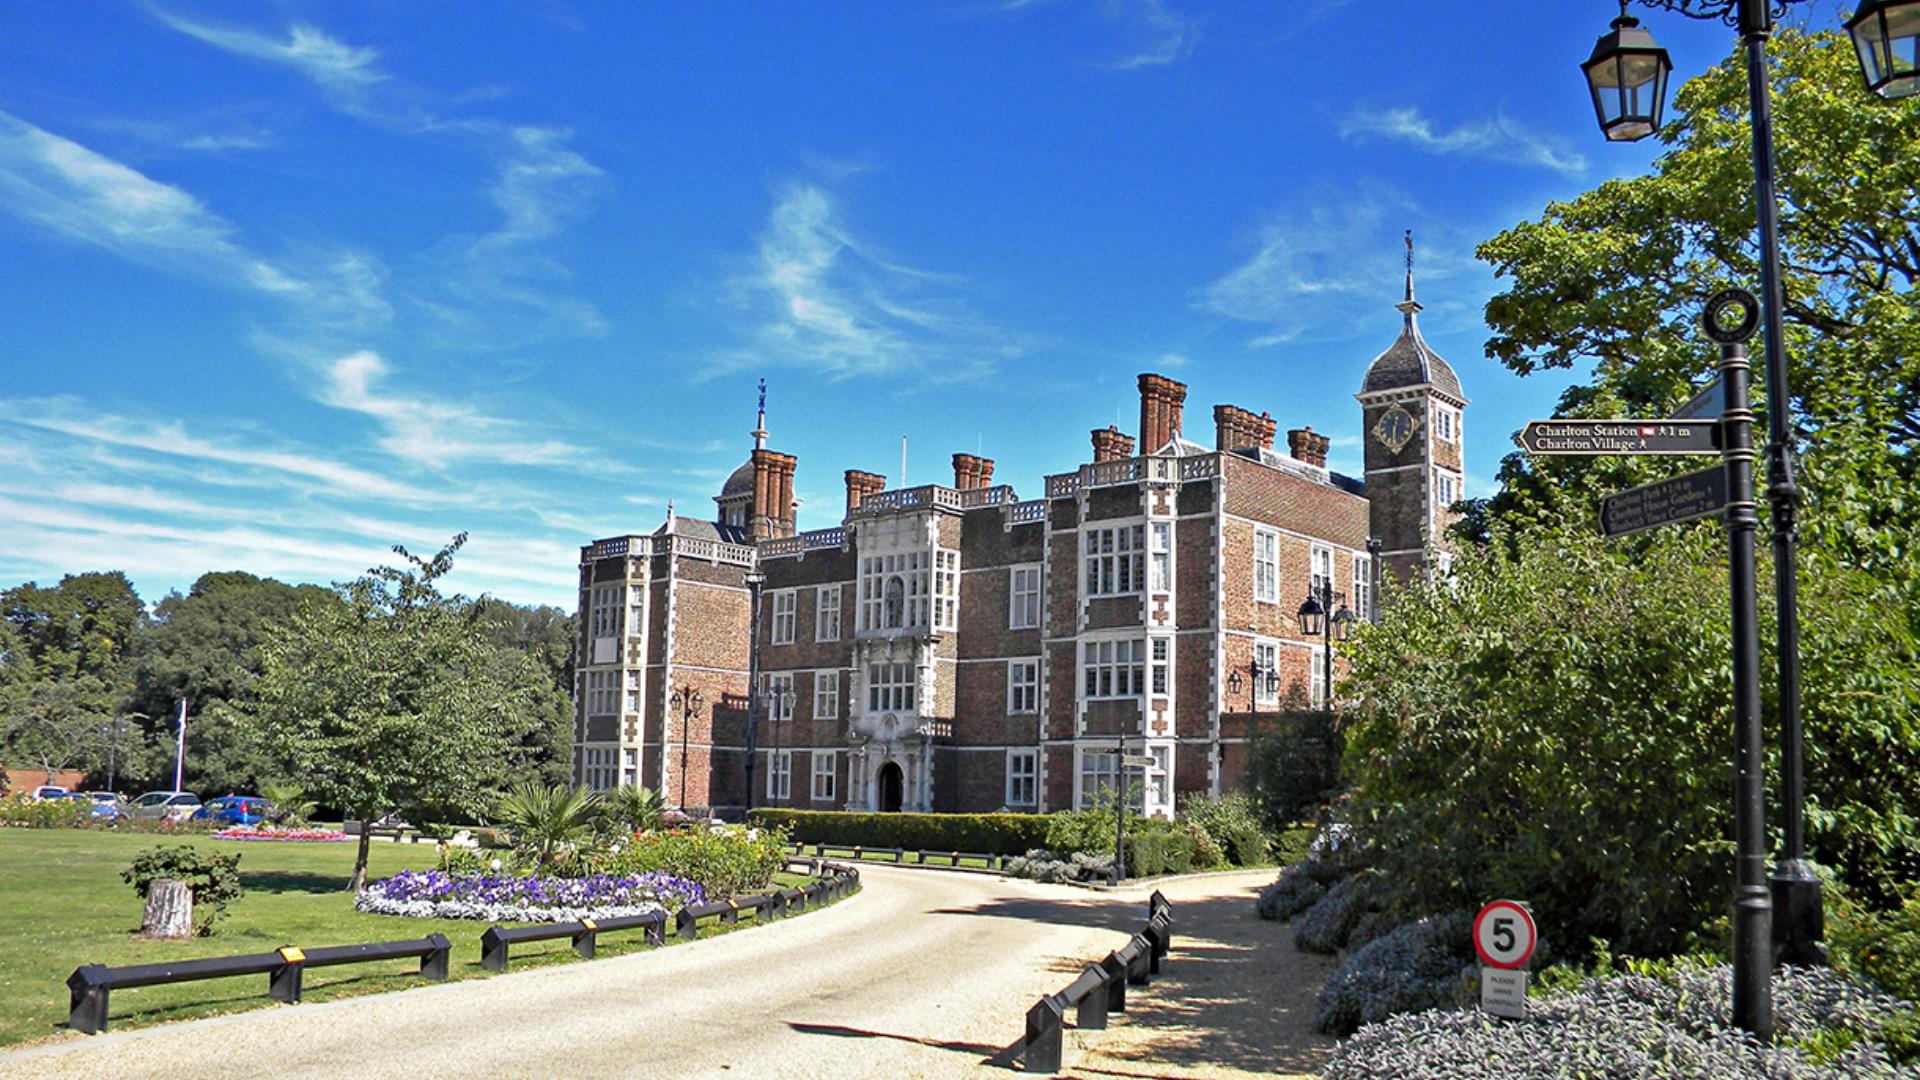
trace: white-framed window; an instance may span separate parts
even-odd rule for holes
[[[635,668],[625,671],[625,711],[629,713],[636,713],[640,711],[640,684],[641,672]]]
[[[590,595],[590,636],[594,638],[611,637],[617,635],[619,628],[621,587],[617,585],[594,586]]]
[[[582,784],[595,791],[603,791],[612,788],[615,783],[615,750],[611,748],[590,748],[583,749],[582,760]]]
[[[1279,599],[1279,534],[1274,530],[1255,528],[1253,540],[1253,572],[1254,598],[1256,602],[1277,603]]]
[[[634,633],[641,633],[644,598],[644,586],[634,585],[628,587],[628,626],[632,628]]]
[[[1086,596],[1124,595],[1140,592],[1144,585],[1145,530],[1143,525],[1089,529],[1085,532]]]
[[[1355,553],[1352,559],[1352,580],[1353,612],[1360,621],[1371,621],[1373,614],[1373,590],[1372,559],[1371,555]]]
[[[860,629],[878,630],[919,628],[927,626],[928,553],[920,551],[865,557],[863,561],[860,582]]]
[[[1171,639],[1163,636],[1149,638],[1150,671],[1149,682],[1151,693],[1158,695],[1167,695],[1170,690]]]
[[[817,671],[814,675],[814,692],[813,715],[815,719],[837,719],[839,714],[839,687],[840,683],[838,671]]]
[[[622,778],[621,783],[625,786],[638,786],[638,750],[634,748],[627,748],[622,751]]]
[[[1039,662],[1035,660],[1013,660],[1008,662],[1008,692],[1007,711],[1011,714],[1028,714],[1037,713],[1038,677]]]
[[[1145,642],[1139,639],[1086,641],[1082,643],[1082,665],[1084,697],[1089,700],[1139,697],[1144,692],[1145,684],[1144,676]]]
[[[1149,529],[1149,544],[1150,590],[1157,592],[1170,591],[1172,587],[1171,570],[1172,524],[1168,522],[1155,522]]]
[[[1007,754],[1005,802],[1010,806],[1030,806],[1037,804],[1037,771],[1038,751],[1034,749],[1010,749]]]
[[[1459,415],[1456,411],[1444,406],[1436,406],[1435,411],[1435,433],[1440,440],[1451,443],[1459,440]]]
[[[794,678],[792,673],[769,673],[764,677],[767,694],[766,707],[770,721],[777,722],[791,720]]]
[[[819,587],[816,592],[816,623],[815,640],[819,642],[839,641],[842,591],[841,586],[835,584]]]
[[[1311,547],[1310,557],[1311,573],[1311,595],[1317,598],[1324,598],[1332,584],[1332,548],[1322,545],[1316,544]]]
[[[1276,641],[1256,639],[1253,648],[1254,677],[1253,682],[1254,699],[1257,704],[1271,706],[1277,704],[1279,695],[1278,679],[1279,667],[1278,661],[1279,645]]]
[[[1017,566],[1010,569],[1009,615],[1009,629],[1028,629],[1040,626],[1040,590],[1041,568],[1037,566]]]
[[[946,549],[936,549],[934,553],[933,588],[933,628],[937,631],[957,631],[959,574],[959,555],[957,551]]]
[[[812,753],[811,778],[811,799],[816,802],[830,802],[836,798],[837,756],[836,751],[816,751]]]
[[[790,799],[791,786],[792,750],[777,750],[770,753],[767,781],[767,796],[771,799]]]
[[[1080,809],[1090,808],[1104,802],[1111,807],[1113,794],[1120,785],[1117,771],[1121,757],[1115,749],[1085,749],[1080,752],[1079,788],[1078,795]],[[1135,812],[1142,812],[1146,788],[1140,768],[1129,769],[1125,785],[1125,795]]]
[[[1437,469],[1434,474],[1434,486],[1437,507],[1444,510],[1460,499],[1461,495],[1459,480],[1451,474]]]
[[[619,708],[620,673],[616,671],[588,671],[586,675],[587,701],[587,714],[592,715],[615,714]]]
[[[796,630],[797,592],[789,589],[771,592],[772,612],[772,623],[771,640],[773,644],[790,644],[794,642]]]
[[[914,665],[905,663],[883,663],[867,665],[868,713],[913,711],[915,697],[916,670]]]
[[[1326,708],[1325,677],[1326,673],[1327,651],[1323,648],[1311,649],[1311,668],[1309,694],[1312,707],[1316,709]]]
[[[1153,763],[1146,768],[1145,785],[1149,812],[1160,810],[1172,811],[1174,807],[1172,792],[1172,746],[1160,745],[1148,747],[1147,755]]]

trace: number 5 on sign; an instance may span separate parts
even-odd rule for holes
[[[1472,932],[1476,951],[1483,964],[1481,975],[1482,1007],[1489,1014],[1515,1018],[1524,1017],[1527,980],[1525,967],[1537,944],[1537,929],[1531,916],[1520,903],[1509,900],[1496,900],[1483,907],[1474,920]]]

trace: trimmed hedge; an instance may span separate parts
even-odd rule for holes
[[[749,811],[749,823],[757,826],[786,828],[794,842],[949,852],[953,851],[1018,856],[1046,846],[1050,815],[1000,813],[966,814],[876,813],[791,810],[764,808]]]

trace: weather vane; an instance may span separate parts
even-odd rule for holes
[[[759,396],[758,407],[760,412],[764,413],[767,387],[765,379],[761,378],[758,384]]]

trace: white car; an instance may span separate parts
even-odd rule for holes
[[[130,815],[133,819],[180,821],[185,820],[201,807],[202,801],[198,796],[191,793],[178,791],[157,791],[145,793],[133,801],[130,807]]]
[[[39,801],[67,797],[70,793],[68,789],[55,785],[43,785],[35,789],[31,797],[35,801]]]

